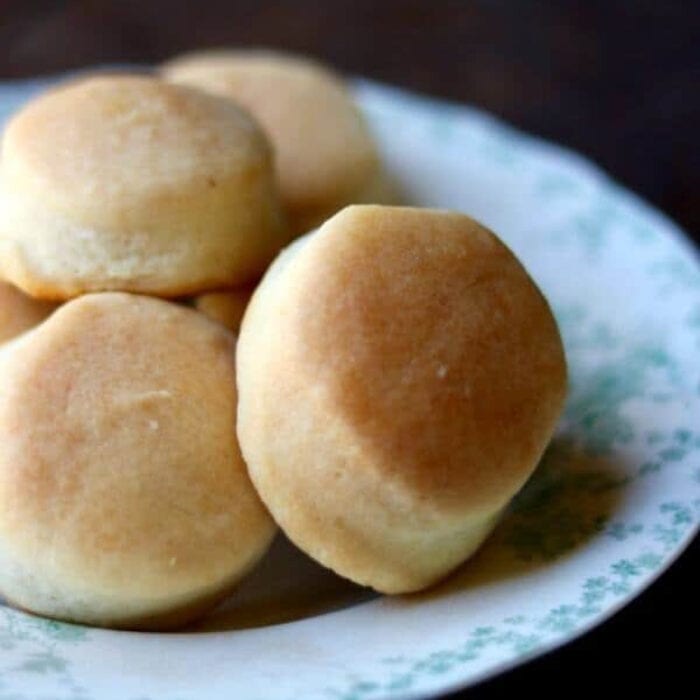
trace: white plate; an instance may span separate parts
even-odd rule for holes
[[[560,645],[602,621],[639,593],[677,557],[697,529],[700,502],[700,270],[689,245],[670,221],[612,183],[589,162],[557,147],[529,138],[474,110],[430,101],[363,81],[356,88],[389,165],[412,202],[467,211],[500,233],[526,264],[553,304],[565,336],[573,389],[558,435],[539,470],[480,554],[442,586],[425,595],[399,598],[375,598],[327,573],[282,542],[236,596],[196,630],[174,634],[144,634],[103,631],[47,621],[0,606],[0,700],[46,697],[55,700],[115,700],[245,698],[354,700],[423,696],[466,686]],[[42,84],[17,83],[0,87],[0,117]]]

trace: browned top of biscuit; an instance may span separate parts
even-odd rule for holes
[[[563,403],[566,385],[565,361],[559,333],[547,303],[518,260],[492,233],[462,214],[406,208],[353,206],[334,216],[288,265],[295,282],[303,279],[303,286],[290,283],[285,309],[295,334],[293,366],[326,396],[327,405],[349,425],[365,453],[379,455],[371,464],[381,465],[391,479],[448,508],[498,503],[524,481],[544,448]]]
[[[19,562],[59,589],[63,583],[74,596],[73,609],[80,610],[81,591],[112,592],[115,601],[123,600],[125,618],[132,603],[134,611],[214,589],[248,566],[275,530],[250,482],[238,448],[235,432],[236,397],[232,335],[194,311],[158,300],[118,293],[86,295],[63,306],[43,325],[3,348],[1,357],[0,430],[3,446],[0,462],[0,554],[9,562]]]
[[[266,140],[254,122],[231,102],[182,86],[176,86],[147,76],[118,74],[93,76],[60,86],[31,101],[8,124],[3,139],[2,152],[5,187],[20,188],[26,194],[31,193],[84,226],[148,227],[149,216],[162,216],[162,209],[178,211],[177,196],[187,192],[189,198],[198,190],[206,193],[219,183],[248,170],[249,179],[268,165],[269,154]]]
[[[247,108],[261,124],[273,143],[283,198],[291,209],[327,208],[335,204],[341,206],[358,194],[375,174],[378,166],[378,156],[367,127],[349,92],[340,77],[326,67],[310,59],[283,53],[259,50],[255,51],[225,51],[203,52],[184,56],[166,64],[163,69],[166,77],[179,83],[190,84],[230,98]]]

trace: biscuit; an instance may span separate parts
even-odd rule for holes
[[[183,624],[200,615],[225,596],[267,550],[276,529],[251,484],[237,444],[234,336],[198,313],[161,300],[120,293],[89,294],[62,306],[45,323],[0,347],[0,593],[17,606],[47,617],[116,628],[157,629]]]
[[[387,594],[417,591],[439,580],[474,552],[494,527],[501,513],[533,471],[553,433],[566,393],[566,364],[560,336],[547,302],[516,257],[494,234],[463,214],[398,207],[348,206],[315,232],[295,242],[279,256],[258,286],[244,317],[237,348],[238,434],[243,454],[258,493],[285,534],[311,557],[348,579]]]
[[[194,299],[194,307],[209,318],[221,324],[233,332],[237,333],[246,309],[254,290],[254,286],[240,288],[203,294]]]
[[[0,344],[37,325],[53,312],[57,308],[56,304],[35,299],[26,295],[11,285],[0,281]]]
[[[309,231],[345,205],[357,202],[390,202],[396,195],[381,167],[378,152],[367,125],[342,79],[329,69],[310,59],[288,54],[262,50],[232,51],[195,52],[175,59],[164,65],[161,71],[168,80],[198,87],[232,99],[247,108],[265,129],[274,147],[281,192],[294,232],[298,234]]]
[[[0,170],[0,275],[33,296],[59,300],[90,291],[117,290],[172,297],[241,284],[258,277],[288,238],[275,182],[271,152],[266,137],[251,118],[229,101],[188,87],[172,85],[147,76],[99,75],[60,86],[34,99],[14,116],[4,132]]]

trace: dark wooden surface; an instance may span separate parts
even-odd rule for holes
[[[662,209],[700,243],[700,146],[696,131],[700,122],[700,3],[691,1],[627,0],[577,2],[485,0],[469,1],[366,0],[275,2],[138,1],[26,2],[0,0],[0,79],[24,77],[104,62],[125,61],[156,62],[187,49],[219,45],[270,46],[315,54],[343,70],[485,108],[524,129],[580,150],[604,167],[614,177]],[[660,581],[608,623],[567,647],[460,695],[476,699],[494,699],[513,695],[551,697],[576,691],[592,696],[624,691],[626,697],[646,691],[655,680],[662,679],[667,693],[697,687],[691,655],[700,619],[696,593],[700,546],[697,541]]]

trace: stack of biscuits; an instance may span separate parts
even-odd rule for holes
[[[228,51],[182,56],[153,74],[101,73],[70,80],[35,98],[10,120],[3,135],[0,168],[0,583],[0,595],[13,605],[47,617],[113,628],[168,629],[189,623],[213,608],[262,559],[279,527],[303,551],[338,574],[383,593],[409,593],[438,582],[478,548],[536,465],[554,430],[566,393],[566,367],[560,336],[546,300],[512,252],[492,233],[464,214],[396,205],[397,196],[362,114],[339,75],[309,59],[265,51]]]

